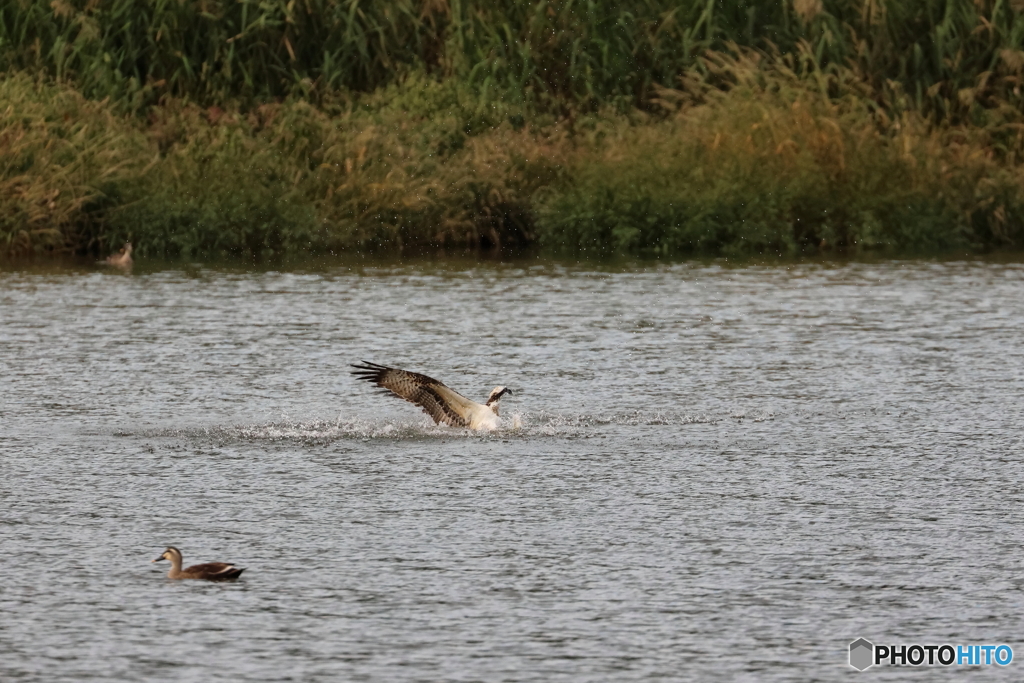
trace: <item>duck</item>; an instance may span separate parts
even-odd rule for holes
[[[176,547],[168,546],[161,556],[151,561],[156,562],[163,560],[169,560],[172,566],[167,576],[171,579],[199,579],[217,581],[237,579],[245,569],[237,567],[232,563],[225,563],[217,562],[195,565],[182,570],[182,553]]]
[[[462,427],[478,431],[493,431],[500,428],[499,403],[501,398],[512,393],[506,386],[497,386],[493,388],[484,404],[477,403],[463,396],[437,380],[422,374],[363,361],[359,364],[354,364],[352,374],[358,379],[372,383],[407,401],[419,406],[438,424],[442,423],[454,427]]]
[[[133,262],[131,257],[132,249],[132,245],[130,242],[126,242],[123,248],[117,253],[107,257],[102,263],[121,268],[130,268]]]

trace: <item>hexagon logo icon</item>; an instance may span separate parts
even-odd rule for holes
[[[873,653],[874,647],[872,643],[863,638],[860,638],[850,643],[849,648],[849,665],[858,670],[862,671],[873,665]]]

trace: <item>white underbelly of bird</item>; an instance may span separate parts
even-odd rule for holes
[[[492,431],[500,429],[499,404],[501,397],[511,393],[504,385],[495,387],[484,404],[477,403],[466,398],[440,382],[425,375],[363,361],[354,367],[353,375],[362,380],[370,382],[405,400],[420,406],[437,424],[444,424],[455,427],[464,427],[475,430]]]
[[[490,407],[480,404],[473,404],[468,427],[474,430],[481,430],[492,431],[497,430],[500,426],[500,419],[496,412],[492,411]]]

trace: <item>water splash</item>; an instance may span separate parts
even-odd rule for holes
[[[349,419],[285,421],[224,426],[115,432],[117,436],[167,437],[206,442],[297,442],[311,444],[322,444],[342,440],[389,440],[527,438],[576,438],[594,436],[611,425],[631,428],[698,425],[715,425],[727,419],[760,422],[775,418],[774,413],[765,411],[733,412],[727,415],[661,411],[645,412],[640,410],[621,413],[598,414],[516,411],[502,418],[502,428],[495,432],[478,432],[420,421]]]

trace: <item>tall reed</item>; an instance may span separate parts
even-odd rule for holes
[[[791,54],[804,42],[811,67],[852,66],[876,93],[893,93],[889,106],[912,106],[936,118],[966,120],[999,100],[1020,108],[1020,79],[1024,63],[1024,5],[1018,0],[643,0],[629,4],[607,0],[402,0],[372,3],[354,0],[13,0],[0,4],[0,68],[41,69],[58,78],[73,80],[88,97],[110,97],[131,107],[154,103],[164,96],[186,97],[207,105],[237,101],[258,103],[295,94],[316,100],[336,90],[372,91],[416,69],[470,83],[482,101],[526,99],[560,113],[570,106],[647,105],[657,86],[671,87],[708,49],[719,50],[729,43]]]
[[[543,243],[554,249],[597,254],[615,252],[658,254],[702,253],[788,253],[826,249],[976,249],[1024,245],[1024,168],[993,151],[1000,136],[991,130],[964,125],[936,127],[914,110],[891,117],[858,92],[864,84],[848,69],[800,73],[792,67],[801,59],[788,60],[738,49],[733,54],[717,53],[705,58],[704,69],[713,79],[690,78],[682,89],[661,91],[661,104],[673,113],[665,120],[649,120],[640,126],[602,119],[589,133],[590,143],[565,173],[574,181],[537,196],[538,230]],[[1019,133],[1010,156],[1023,150]]]
[[[628,6],[609,0],[400,0],[378,4],[352,0],[14,0],[0,4],[0,250],[103,250],[133,238],[140,255],[390,249],[442,244],[542,243],[556,249],[661,253],[905,247],[974,248],[1024,244],[1024,101],[1024,0],[641,0]]]

